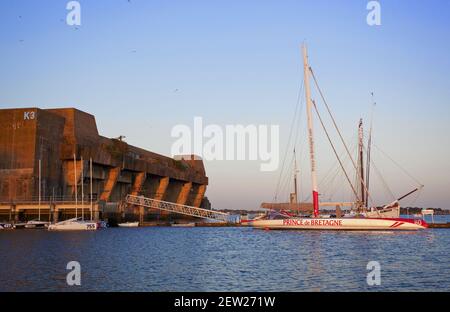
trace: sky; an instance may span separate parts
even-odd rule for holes
[[[260,161],[243,160],[205,161],[209,183],[207,195],[216,209],[256,209],[263,201],[287,200],[291,185],[291,152],[294,145],[297,149],[301,200],[308,200],[311,187],[306,139],[304,103],[297,101],[303,80],[303,69],[300,46],[304,41],[308,44],[309,60],[329,104],[349,146],[354,146],[359,118],[363,118],[367,132],[373,114],[373,142],[379,148],[373,148],[373,158],[381,180],[374,171],[371,193],[376,204],[386,203],[421,184],[425,186],[419,195],[408,198],[401,205],[450,208],[450,148],[448,136],[450,130],[450,1],[379,1],[381,9],[381,26],[369,26],[366,21],[368,0],[330,1],[207,1],[81,0],[81,26],[67,26],[67,0],[2,0],[0,6],[0,108],[27,107],[74,107],[95,115],[99,132],[106,137],[126,136],[127,143],[169,156],[175,139],[170,134],[175,125],[193,126],[194,116],[202,117],[204,125],[280,125],[280,159],[287,155],[287,164],[279,184],[280,171],[260,172]],[[351,193],[341,174],[331,183],[336,161],[316,118],[317,162],[321,200],[350,200]],[[294,127],[295,143],[288,140],[292,119],[300,120]],[[372,91],[377,104],[372,114]],[[318,93],[313,89],[313,95],[320,106]]]

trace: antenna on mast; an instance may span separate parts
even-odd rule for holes
[[[374,111],[376,104],[375,100],[374,99],[374,92],[371,92],[372,102],[372,107],[370,125],[368,142],[367,147],[366,171],[366,187],[367,191],[365,201],[365,205],[368,209],[369,194],[370,178],[370,174],[371,154],[372,137],[373,123],[373,119]]]

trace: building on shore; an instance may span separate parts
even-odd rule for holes
[[[72,108],[50,109],[28,108],[17,109],[0,109],[0,220],[10,219],[14,220],[29,219],[36,216],[38,211],[46,218],[56,221],[75,215],[90,214],[91,208],[95,219],[109,214],[121,214],[130,213],[130,207],[125,211],[124,199],[127,194],[140,195],[160,200],[198,207],[202,205],[208,181],[202,160],[192,155],[172,158],[160,155],[128,144],[121,139],[107,138],[99,135],[94,115]],[[91,190],[90,159],[92,159],[92,193]],[[152,211],[160,218],[169,214]],[[139,207],[131,207],[131,214],[139,210]],[[94,202],[91,207],[91,196]]]

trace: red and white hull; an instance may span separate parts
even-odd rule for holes
[[[288,218],[290,219],[270,220],[259,220],[249,221],[248,225],[258,228],[280,230],[365,230],[416,230],[425,229],[429,226],[425,221],[421,220],[404,219],[366,218],[337,218],[333,219],[311,218]]]

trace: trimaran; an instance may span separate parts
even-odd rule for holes
[[[317,182],[314,140],[313,121],[312,109],[315,108],[318,114],[315,102],[311,98],[310,85],[309,80],[311,76],[315,79],[314,74],[308,64],[308,58],[305,44],[302,48],[303,53],[304,69],[304,82],[306,102],[310,160],[311,164],[312,194],[314,214],[312,218],[302,217],[298,217],[288,214],[280,214],[275,218],[265,217],[247,221],[249,225],[256,228],[271,229],[314,230],[415,230],[424,229],[428,227],[427,223],[420,219],[414,219],[400,218],[400,210],[399,201],[415,192],[419,190],[419,187],[380,209],[376,208],[368,209],[368,187],[365,183],[363,177],[364,172],[363,165],[361,143],[360,144],[358,161],[362,164],[357,169],[357,174],[361,183],[361,189],[359,197],[354,187],[352,186],[353,191],[357,197],[356,207],[357,207],[356,213],[348,216],[332,218],[325,218],[320,216],[319,211],[319,194]],[[360,121],[359,134],[360,143],[362,142],[362,124]],[[324,126],[322,120],[319,115],[320,123]],[[327,133],[326,133],[329,140],[331,141]]]

